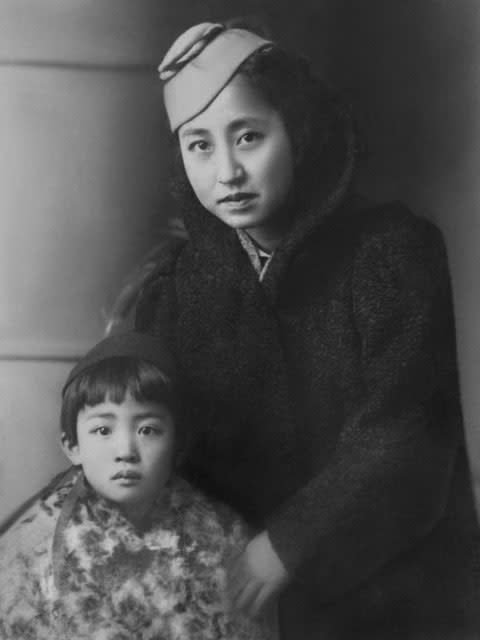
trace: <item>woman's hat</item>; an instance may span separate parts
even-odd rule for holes
[[[159,67],[160,78],[164,81],[164,101],[172,132],[176,131],[181,125],[190,120],[203,111],[229,82],[240,65],[256,50],[272,44],[271,42],[246,29],[226,28],[223,24],[209,23],[202,23],[192,27],[179,36],[167,53]]]
[[[68,386],[77,378],[93,366],[105,360],[112,358],[129,357],[145,361],[154,365],[172,382],[174,381],[176,370],[173,356],[165,341],[159,337],[146,334],[131,332],[113,335],[106,338],[94,346],[74,367],[68,377],[62,390],[63,395]]]

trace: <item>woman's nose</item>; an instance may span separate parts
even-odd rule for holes
[[[118,461],[138,461],[139,457],[139,454],[135,435],[127,432],[118,433],[115,442],[115,459]]]
[[[218,152],[217,163],[217,176],[218,182],[225,185],[238,183],[242,181],[245,175],[245,170],[240,160],[233,150],[229,149],[225,149]]]

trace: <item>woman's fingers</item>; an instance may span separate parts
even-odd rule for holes
[[[252,615],[257,615],[272,596],[282,589],[288,580],[288,574],[282,562],[271,545],[267,532],[263,532],[252,539],[240,555],[235,558],[230,564],[228,574],[228,589],[230,601],[233,608],[240,609]]]
[[[233,599],[244,589],[246,585],[249,580],[249,577],[241,557],[230,566],[228,577],[228,590],[232,599]]]
[[[261,588],[252,602],[249,608],[249,613],[253,616],[258,616],[262,611],[264,607],[268,602],[272,594],[272,590],[269,584],[265,584]]]
[[[233,604],[234,608],[250,613],[253,604],[262,588],[262,583],[253,580],[249,580],[233,597]]]

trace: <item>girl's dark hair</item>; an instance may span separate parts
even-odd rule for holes
[[[128,357],[112,357],[97,363],[73,380],[67,387],[64,394],[61,411],[61,427],[62,437],[72,446],[77,444],[77,420],[79,412],[87,406],[94,406],[107,400],[116,403],[122,403],[128,393],[138,402],[150,402],[166,404],[173,415],[175,415],[175,405],[174,390],[170,380],[154,365],[145,361]]]
[[[295,165],[295,193],[310,194],[320,180],[325,184],[339,172],[339,165],[344,162],[347,143],[346,130],[352,131],[352,116],[350,106],[340,93],[334,91],[312,73],[309,63],[305,58],[275,45],[271,45],[257,50],[241,64],[236,73],[243,73],[282,117],[291,140]],[[177,197],[182,205],[189,207],[196,200],[184,169],[177,134],[173,138],[173,159],[171,185],[173,194]],[[243,22],[235,21],[231,26],[249,27]],[[249,29],[258,32],[257,28]]]

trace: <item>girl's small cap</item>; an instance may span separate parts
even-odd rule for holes
[[[174,358],[165,341],[159,337],[135,332],[128,332],[107,337],[92,348],[74,367],[68,377],[62,390],[63,395],[68,386],[78,377],[93,366],[105,360],[116,357],[130,357],[149,362],[154,365],[169,379],[173,381],[176,374]]]
[[[228,83],[240,65],[255,51],[273,43],[245,29],[231,29],[216,23],[202,23],[192,27],[179,36],[168,51],[159,67],[160,78],[164,81],[164,101],[172,132],[176,131],[181,125],[190,120],[203,111]]]

